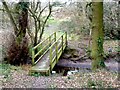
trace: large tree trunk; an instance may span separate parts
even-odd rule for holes
[[[3,7],[4,7],[10,19],[12,26],[13,26],[15,35],[16,35],[18,30],[17,25],[15,22],[15,21],[9,9],[9,8],[4,0],[2,0]]]
[[[7,51],[7,59],[8,63],[15,65],[18,65],[27,63],[27,61],[29,57],[29,54],[28,50],[29,52],[28,45],[28,40],[29,39],[25,38],[26,32],[26,30],[28,26],[28,10],[29,2],[23,2],[23,0],[22,0],[17,3],[17,7],[15,7],[15,8],[17,12],[16,14],[17,14],[16,18],[14,18],[15,16],[15,14],[12,14],[9,7],[8,7],[7,3],[3,0],[2,1],[4,2],[2,2],[6,12],[7,12],[8,15],[14,28],[15,38],[15,40],[11,40],[11,45]]]
[[[104,54],[103,47],[104,38],[103,25],[103,4],[102,0],[98,0],[101,2],[96,2],[96,0],[93,0],[92,5],[93,12],[92,23],[92,50],[91,54],[92,60],[92,70],[96,70],[98,68],[105,67],[103,55]]]
[[[11,13],[9,8],[4,0],[2,0],[2,3],[7,13],[14,28],[14,34],[16,35],[16,39],[18,42],[19,44],[22,40],[24,36],[25,37],[27,27],[28,23],[28,8],[29,2],[21,2],[21,1],[17,4],[18,8],[19,8],[17,12],[19,12],[19,16],[20,17],[16,18],[20,20],[16,20],[13,16],[12,13]],[[20,21],[18,22],[19,26],[18,28],[17,25],[15,21]]]
[[[23,38],[24,38],[26,34],[26,30],[28,25],[28,6],[29,2],[20,2],[16,5],[19,5],[19,9],[20,7],[19,12],[20,13],[18,18],[19,30],[17,37],[18,37],[18,42],[21,42]]]

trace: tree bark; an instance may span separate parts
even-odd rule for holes
[[[92,5],[93,12],[92,23],[92,50],[91,54],[92,60],[92,70],[95,70],[102,67],[105,67],[103,55],[104,54],[103,47],[104,38],[103,25],[103,4],[102,0],[99,0],[99,2],[96,2],[96,0],[93,0]]]
[[[16,40],[17,40],[19,44],[23,38],[24,37],[26,33],[26,29],[28,24],[28,9],[27,11],[28,8],[28,4],[30,3],[26,2],[20,2],[16,5],[20,6],[18,12],[20,12],[19,16],[20,17],[16,18],[20,20],[17,20],[12,16],[11,11],[10,11],[8,6],[5,1],[6,0],[2,0],[2,3],[5,9],[5,10],[7,13],[10,19],[12,25],[14,29],[14,32],[16,36]],[[16,22],[14,21],[19,21],[18,24],[19,22],[19,27],[18,27]]]
[[[11,13],[11,12],[8,7],[5,1],[3,0],[2,1],[2,3],[10,19],[12,26],[13,26],[15,35],[17,35],[17,33],[18,29],[14,19]]]
[[[19,30],[18,35],[17,33],[18,41],[19,42],[21,42],[23,38],[24,38],[26,34],[26,30],[28,26],[28,10],[29,2],[21,2],[21,1],[16,5],[19,5],[19,9],[20,7],[19,12],[20,13],[18,18]]]
[[[47,5],[43,8],[41,8],[41,4],[40,0],[37,4],[36,2],[36,7],[33,7],[35,3],[33,3],[35,2],[31,3],[31,6],[34,8],[30,8],[28,9],[30,13],[30,15],[34,20],[35,26],[34,24],[35,28],[35,31],[33,43],[33,46],[35,46],[39,43],[41,42],[42,36],[44,32],[44,29],[48,19],[49,19],[50,16],[52,11],[52,5],[50,5],[50,1],[48,5]],[[48,7],[49,11],[48,14],[45,19],[42,20],[41,17],[42,17],[42,13],[44,12],[47,7]]]

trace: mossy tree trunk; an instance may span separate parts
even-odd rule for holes
[[[26,34],[26,30],[28,26],[28,10],[29,2],[24,2],[20,1],[17,5],[19,9],[18,10],[19,13],[18,18],[18,23],[19,27],[18,25],[19,30],[17,34],[18,43],[19,42],[21,42],[23,38],[24,38]]]
[[[28,43],[29,43],[27,38],[24,36],[26,36],[26,32],[28,25],[28,12],[29,2],[25,2],[24,0],[20,0],[16,5],[14,9],[14,13],[10,11],[13,10],[8,6],[6,1],[4,0],[2,0],[2,2],[3,6],[9,17],[12,25],[14,29],[15,39],[13,40],[11,40],[11,46],[8,48],[7,53],[7,58],[8,63],[15,65],[26,64],[29,58],[29,54]]]
[[[12,26],[13,26],[15,35],[17,34],[18,28],[16,23],[15,22],[13,15],[12,15],[10,10],[6,2],[4,1],[6,0],[2,0],[3,8],[4,6],[5,10],[7,13],[10,19]]]
[[[91,54],[92,60],[92,70],[95,70],[102,67],[105,67],[103,55],[104,54],[103,47],[104,38],[103,23],[103,4],[102,0],[100,0],[96,2],[96,0],[92,0],[92,8],[93,12],[92,23],[92,50]]]
[[[15,9],[16,14],[19,14],[17,16],[19,17],[15,18],[13,17],[16,16],[12,14],[9,7],[8,6],[5,0],[2,0],[2,3],[5,9],[5,10],[7,13],[9,17],[13,27],[14,27],[14,33],[16,37],[17,42],[20,43],[25,36],[28,23],[28,12],[29,2],[25,2],[22,0],[20,0],[17,4],[15,8],[16,10]],[[17,24],[18,22],[18,26]]]

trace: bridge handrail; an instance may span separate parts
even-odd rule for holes
[[[65,41],[66,45],[67,43],[67,33],[65,31],[61,36],[60,34],[59,39],[58,37],[56,41],[56,32],[52,34],[50,36],[44,40],[43,41],[43,42],[42,42],[36,46],[34,48],[33,46],[32,55],[32,64],[34,65],[38,63],[36,62],[40,62],[39,61],[50,49],[50,53],[52,48],[56,43],[56,50],[57,50],[57,46],[56,42],[57,43],[62,36],[62,45],[63,43],[63,36],[66,35],[65,38],[66,43]],[[40,55],[38,53],[39,53],[44,49],[42,49],[37,53],[37,55],[34,53],[34,51],[37,47],[49,38],[51,39],[52,35],[55,35],[55,42],[46,50],[45,51],[38,59],[37,61],[34,61],[34,58],[38,55]],[[49,41],[49,43],[50,43],[50,42]],[[63,46],[62,47],[63,49]],[[61,49],[61,48],[60,47],[60,49]],[[51,56],[50,55],[50,57],[51,57]]]
[[[50,70],[52,70],[55,64],[54,63],[56,60],[56,64],[58,60],[60,55],[59,54],[62,54],[63,50],[63,45],[64,43],[63,42],[65,39],[65,48],[67,45],[67,33],[65,32],[56,40],[57,41],[53,43],[55,44],[53,44],[49,47],[50,53],[49,52],[50,57],[49,55],[50,63]],[[53,56],[52,52],[53,54],[52,48],[56,43],[56,48],[55,46],[56,50],[55,48],[56,53],[57,54]],[[62,44],[62,45],[59,49],[58,47],[58,44],[57,44],[60,39],[62,39],[62,40],[59,45]],[[65,38],[63,38],[64,36],[65,34]],[[60,50],[60,53],[59,52]],[[55,58],[56,58],[56,59],[55,60]]]
[[[46,50],[45,51],[39,58],[35,63],[35,64],[47,53],[58,41],[61,37],[63,34],[64,36],[64,33],[61,35],[60,36],[50,47]]]
[[[57,33],[55,32],[53,33],[48,37],[44,40],[42,41],[37,45],[33,47],[34,50],[44,42],[55,34]]]
[[[42,53],[40,52],[44,49],[43,48],[37,53],[38,55],[35,54],[34,50],[36,49],[48,39],[50,38],[50,40],[53,35],[55,40],[56,38],[56,32],[53,33],[48,37],[44,40],[42,41],[37,45],[32,48],[32,63],[34,66],[35,60],[34,61],[35,57],[39,55],[38,53]],[[46,46],[47,46],[47,45],[46,44]],[[44,45],[44,47],[45,47],[45,46]]]

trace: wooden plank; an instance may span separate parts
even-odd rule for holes
[[[65,33],[61,34],[59,38],[56,39],[56,33],[53,33],[53,37],[54,35],[53,39],[52,36],[47,37],[49,38],[49,44],[52,43],[52,45],[50,45],[50,47],[46,50],[45,51],[40,57],[37,61],[36,63],[35,61],[36,67],[32,68],[34,72],[35,71],[40,72],[45,72],[49,75],[52,70],[57,62],[58,62],[58,60],[60,57],[62,53],[66,47],[67,43],[67,33]],[[34,59],[37,55],[41,54],[39,53],[43,51],[42,50],[48,47],[45,47],[49,45],[48,44],[43,47],[45,48],[41,48],[43,49],[41,50],[35,55],[34,51],[33,53],[32,51],[32,56],[35,56],[33,57],[32,57],[32,61],[34,61]],[[48,51],[49,51],[48,56],[49,56],[48,60],[43,59],[45,60],[42,61],[38,61],[41,59],[46,56]],[[33,48],[33,52],[34,50],[35,49],[41,44],[37,45],[37,46]],[[45,66],[42,64],[44,61],[47,63],[43,63],[47,66]],[[54,47],[54,51],[53,49]],[[43,65],[43,67],[41,66]],[[37,64],[38,63],[40,64]]]
[[[59,59],[62,53],[62,52],[63,51],[59,52],[58,59]]]
[[[63,35],[62,37],[62,53],[63,51]]]
[[[33,72],[37,71],[35,72],[42,72],[40,71],[44,72],[47,72],[50,68],[51,67],[45,68],[32,67],[31,70]]]
[[[53,69],[56,63],[57,63],[55,59],[54,62],[52,64],[51,69]]]
[[[44,40],[34,47],[32,48],[35,49],[39,46],[45,41],[54,35],[54,33],[57,33],[55,32],[52,34]]]
[[[56,55],[55,55],[52,60],[52,64],[55,60],[56,62]]]
[[[49,59],[50,61],[50,69],[51,71],[52,61],[52,48],[50,48],[50,54],[48,55],[50,55]]]
[[[36,64],[38,63],[36,62],[40,62],[39,61],[49,50],[48,48],[39,58],[35,63]]]
[[[45,69],[40,69],[36,67],[32,67],[29,72],[30,76],[31,74],[36,72],[41,74],[42,75],[48,75],[46,76],[50,75],[50,67],[49,67]]]
[[[63,47],[63,51],[66,47],[66,46],[65,44]]]
[[[56,41],[56,33],[54,33],[54,41]]]
[[[58,57],[57,55],[58,58],[56,59],[59,59],[62,53],[62,49],[61,47],[58,51]]]
[[[39,53],[35,54],[34,59],[36,57],[45,49],[50,45],[50,42],[46,45],[39,51],[37,52]]]
[[[55,44],[57,42],[55,42],[42,54],[44,55],[41,55],[39,59],[35,62],[35,64],[48,52],[50,48],[52,48]],[[51,37],[49,37],[49,45],[51,42]],[[37,55],[35,55],[34,59],[36,56],[39,55],[42,50],[40,52],[39,50],[39,54],[38,52]]]
[[[32,47],[32,65],[34,65],[35,60],[34,59],[34,55],[35,53]]]
[[[67,46],[67,32],[65,32],[65,35],[66,39],[65,37],[66,43]]]
[[[57,58],[58,54],[58,44],[57,46],[58,43],[56,41],[56,63],[58,60]]]

